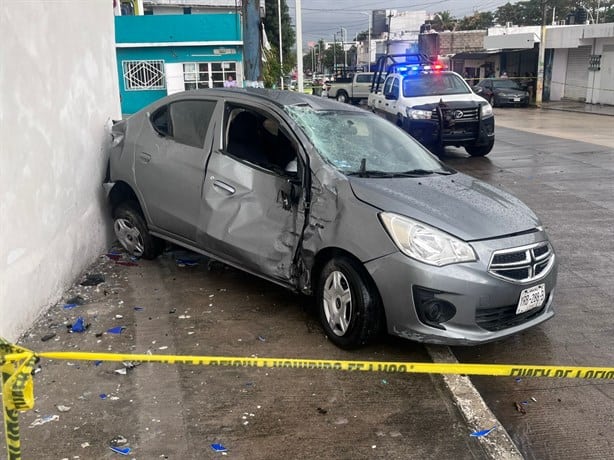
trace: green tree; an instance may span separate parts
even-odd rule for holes
[[[288,6],[285,0],[280,0],[281,10],[281,29],[283,60],[283,70],[279,64],[280,59],[279,54],[279,22],[277,4],[278,6],[278,0],[265,0],[265,16],[263,20],[264,27],[268,40],[276,54],[267,53],[267,62],[274,58],[279,63],[275,66],[269,64],[264,66],[263,72],[265,81],[272,81],[279,82],[281,75],[289,73],[296,63],[296,57],[292,50],[295,45],[296,38],[294,30],[292,27]],[[275,72],[271,75],[267,75],[266,72]]]
[[[449,30],[454,30],[457,26],[458,21],[447,9],[446,11],[441,11],[434,14],[434,18],[431,22],[432,28],[438,32]]]
[[[495,9],[495,19],[498,24],[503,25],[509,22],[513,24],[519,25],[521,21],[520,9],[517,4],[513,5],[509,2]]]
[[[457,27],[461,30],[485,30],[494,25],[494,14],[491,12],[476,12],[470,16],[466,16],[460,20],[459,27]]]

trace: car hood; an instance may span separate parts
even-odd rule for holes
[[[528,93],[523,90],[516,89],[510,88],[495,88],[494,91],[495,94],[508,94],[520,96],[523,96]]]
[[[436,175],[414,178],[367,178],[349,177],[353,192],[358,199],[385,211],[392,212],[412,218],[442,230],[466,241],[492,238],[533,229],[540,225],[539,219],[525,204],[511,195],[488,184],[461,173],[446,176]]]
[[[472,93],[462,93],[464,94],[428,96],[416,97],[412,97],[410,105],[415,108],[433,108],[442,101],[450,106],[454,108],[463,108],[476,107],[477,104],[484,104],[485,100],[483,98]]]

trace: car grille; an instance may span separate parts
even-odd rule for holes
[[[544,242],[524,247],[495,251],[492,255],[488,271],[495,276],[509,281],[520,282],[528,282],[536,280],[546,275],[554,263],[554,253],[549,243]]]
[[[452,108],[441,108],[445,119],[462,120],[478,120],[478,112],[479,108],[477,107],[475,108],[454,109]],[[437,120],[438,114],[438,110],[436,108],[432,110],[432,117]]]
[[[481,327],[489,331],[498,331],[522,324],[540,315],[544,310],[549,301],[550,295],[548,295],[542,307],[533,309],[516,315],[517,306],[515,305],[501,307],[481,309],[476,309],[476,323]]]

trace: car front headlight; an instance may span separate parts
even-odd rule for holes
[[[415,220],[389,212],[380,213],[380,218],[385,228],[399,249],[408,256],[414,259],[431,265],[440,266],[464,262],[471,262],[477,260],[474,250],[469,244],[437,229]]]
[[[488,103],[481,105],[481,117],[484,118],[494,115],[493,114],[492,106]]]
[[[432,112],[428,110],[422,110],[410,108],[407,108],[406,111],[408,118],[413,119],[431,119],[432,115]]]

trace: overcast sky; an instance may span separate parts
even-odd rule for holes
[[[395,9],[401,11],[425,11],[432,13],[449,10],[455,17],[463,17],[471,14],[475,11],[494,11],[497,7],[509,2],[514,4],[516,0],[434,0],[430,1],[422,0],[302,0],[303,43],[311,41],[316,41],[322,38],[327,41],[332,41],[334,33],[340,31],[341,27],[347,29],[348,39],[353,38],[359,32],[368,29],[368,16],[362,13],[377,9]],[[285,0],[293,18],[295,14],[295,0]]]

